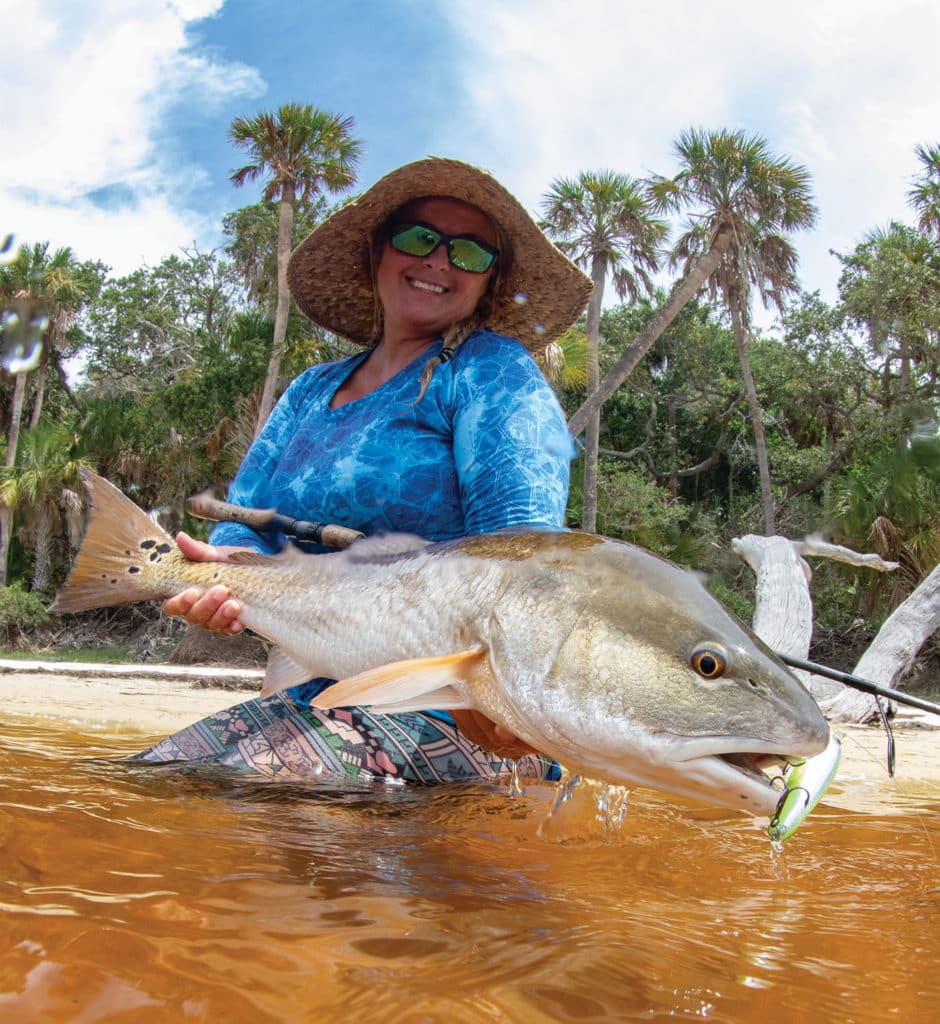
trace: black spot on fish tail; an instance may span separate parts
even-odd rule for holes
[[[117,488],[96,474],[84,473],[83,477],[88,500],[85,533],[66,582],[56,598],[52,610],[58,613],[74,613],[94,608],[153,599],[167,596],[164,581],[153,577],[153,563],[172,555],[174,546],[171,538]]]

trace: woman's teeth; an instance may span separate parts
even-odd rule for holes
[[[434,294],[443,294],[445,290],[443,287],[416,279],[412,279],[411,282],[413,288]]]

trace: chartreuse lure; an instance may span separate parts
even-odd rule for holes
[[[786,787],[781,796],[768,830],[771,841],[782,844],[792,836],[816,806],[834,779],[841,759],[841,740],[831,732],[828,744],[820,754],[788,764],[782,776]]]

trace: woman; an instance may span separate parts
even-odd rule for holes
[[[295,302],[313,321],[364,346],[362,354],[307,370],[289,386],[241,465],[228,500],[250,507],[271,507],[296,518],[338,522],[369,534],[406,531],[434,542],[518,525],[563,526],[572,443],[559,405],[531,357],[578,318],[591,291],[590,281],[548,242],[518,202],[487,173],[456,161],[431,158],[395,170],[315,230],[292,255],[287,275]],[[502,768],[485,751],[516,758],[532,751],[520,741],[475,712],[455,712],[459,733],[446,712],[372,717],[360,709],[325,711],[310,708],[309,700],[332,681],[315,680],[265,700],[251,701],[183,730],[141,756],[149,760],[204,758],[263,771],[328,770],[426,781],[491,775]],[[188,590],[166,601],[165,612],[231,637],[242,631],[237,600],[221,585],[203,594]],[[226,522],[215,527],[209,545],[179,534],[179,546],[191,559],[224,561],[239,546],[274,553],[286,538]]]

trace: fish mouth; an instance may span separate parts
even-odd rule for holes
[[[823,750],[828,740],[828,726],[824,732],[795,736],[786,744],[746,736],[674,737],[665,742],[662,734],[652,734],[645,745],[646,764],[638,764],[639,758],[623,768],[634,776],[633,784],[646,785],[728,808],[745,811],[758,816],[773,816],[786,785],[784,775],[789,765],[799,763]]]
[[[749,810],[756,815],[773,815],[785,788],[784,771],[787,765],[803,762],[803,755],[737,751],[700,756],[677,763],[678,771],[696,788],[708,791],[708,799],[730,807]]]
[[[776,744],[740,737],[717,737],[663,742],[662,734],[649,734],[644,740],[636,737],[629,757],[624,759],[622,750],[615,766],[609,761],[602,763],[595,758],[585,758],[569,766],[591,776],[595,770],[601,776],[628,786],[644,786],[735,810],[742,810],[758,816],[772,817],[786,788],[785,773],[789,765],[799,763],[823,750],[827,743],[814,740],[795,744],[788,749]]]
[[[805,759],[794,755],[790,756],[777,754],[761,754],[740,752],[720,755],[715,755],[736,771],[757,782],[762,785],[773,787],[783,778],[783,769],[789,764],[800,763]]]

